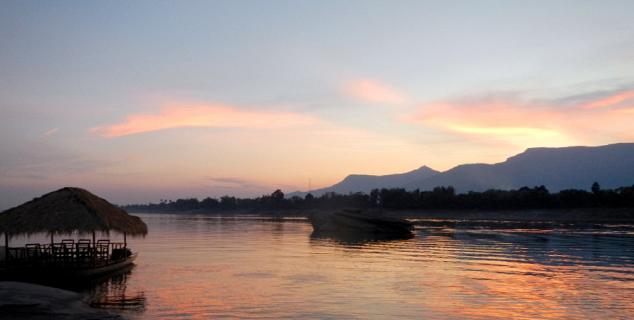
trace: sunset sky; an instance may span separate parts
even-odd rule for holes
[[[184,197],[257,196],[280,188],[286,192],[331,185],[351,173],[384,174],[408,171],[426,165],[441,171],[462,163],[493,163],[533,146],[599,145],[634,140],[634,1],[573,1],[76,1],[0,1],[0,211],[62,186],[82,186],[118,204]]]

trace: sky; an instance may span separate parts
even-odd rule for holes
[[[634,140],[634,1],[163,1],[2,1],[0,8],[0,211],[63,186],[81,186],[118,204],[139,203],[184,197],[259,196],[279,188],[286,192],[328,186],[352,173],[381,174],[404,172],[426,165],[440,171],[464,163],[495,163],[531,147],[547,146],[600,145]]]

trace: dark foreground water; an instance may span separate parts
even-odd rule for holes
[[[135,268],[87,291],[96,307],[109,309],[135,319],[284,318],[369,319],[409,318],[424,319],[634,319],[634,229],[627,226],[603,226],[594,229],[516,228],[496,224],[474,227],[439,226],[418,228],[414,239],[384,242],[343,241],[338,239],[312,237],[310,224],[300,219],[275,220],[250,217],[220,217],[193,215],[162,215],[142,214],[151,231],[145,239],[133,239],[130,244],[141,253]]]

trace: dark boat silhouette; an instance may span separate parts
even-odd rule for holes
[[[328,213],[317,213],[312,215],[310,219],[315,233],[324,234],[353,234],[375,236],[381,236],[398,238],[403,237],[412,237],[413,224],[407,220],[371,213],[366,213],[359,211],[345,210],[343,211]]]

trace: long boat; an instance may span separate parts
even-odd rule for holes
[[[342,211],[330,213],[319,213],[313,214],[310,218],[314,231],[318,233],[351,234],[349,233],[377,236],[408,237],[412,236],[413,226],[409,221],[402,219],[376,214],[362,213],[364,212],[347,210],[348,211]]]

